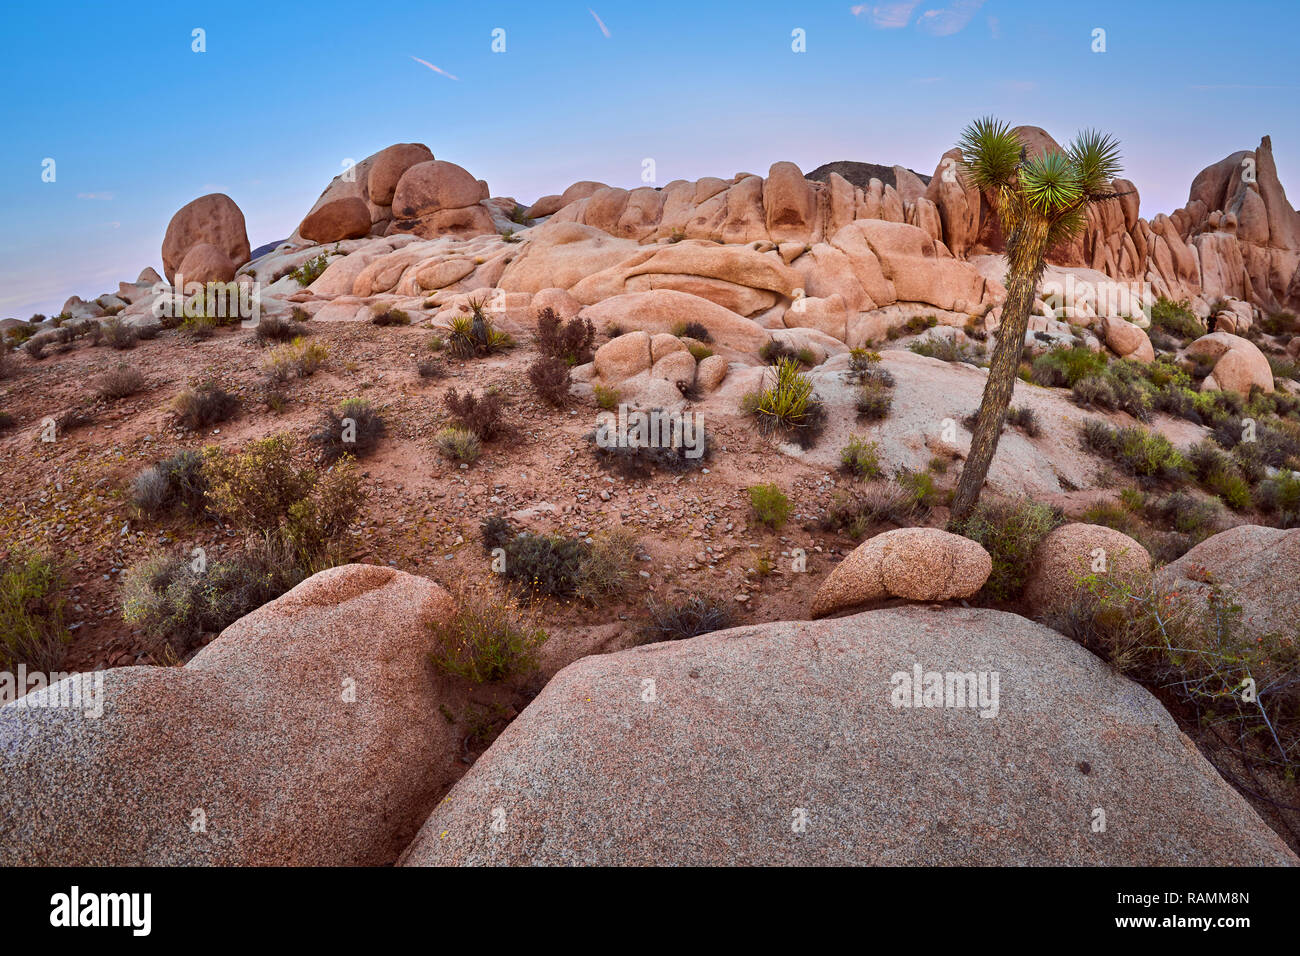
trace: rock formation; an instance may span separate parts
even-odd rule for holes
[[[1197,751],[1153,696],[1054,631],[1002,611],[908,607],[825,621],[763,624],[583,659],[561,671],[439,804],[403,857],[404,865],[1256,865],[1300,862]],[[915,671],[937,676],[939,698],[970,688],[963,706],[926,706],[927,676],[913,688]],[[1105,808],[1111,823],[1103,833],[1090,828],[1095,807]],[[653,680],[656,699],[646,702],[640,688]]]

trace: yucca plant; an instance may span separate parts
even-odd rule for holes
[[[813,393],[813,382],[800,371],[800,362],[794,358],[787,357],[779,360],[775,368],[776,378],[774,383],[756,396],[753,408],[761,429],[768,433],[785,432],[806,447],[815,435],[824,418],[824,409],[821,402]]]
[[[960,171],[968,184],[979,189],[993,205],[1006,238],[1007,294],[990,369],[977,418],[969,454],[958,484],[952,506],[952,520],[962,522],[974,509],[997,446],[998,439],[1013,392],[1029,317],[1049,249],[1080,234],[1086,224],[1086,208],[1091,204],[1116,200],[1120,194],[1110,184],[1120,171],[1118,142],[1095,129],[1081,132],[1064,152],[1053,151],[1031,158],[1014,129],[990,116],[968,125],[959,144],[964,159]]]

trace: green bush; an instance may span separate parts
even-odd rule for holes
[[[141,515],[150,518],[157,518],[177,508],[183,509],[194,515],[201,514],[205,506],[206,481],[203,470],[204,454],[193,450],[180,450],[173,455],[142,471],[131,481],[130,500]]]
[[[858,418],[869,421],[879,421],[887,417],[891,409],[893,396],[891,388],[882,382],[874,379],[867,379],[861,384],[856,403]]]
[[[346,399],[335,409],[329,409],[323,413],[319,426],[309,437],[308,442],[319,449],[322,461],[330,465],[347,455],[363,459],[372,452],[385,432],[387,426],[382,416],[368,401],[358,398]]]
[[[298,268],[289,273],[301,286],[307,286],[311,284],[324,273],[329,264],[328,259],[328,254],[322,253],[317,256],[304,261]]]
[[[984,363],[984,350],[982,346],[973,346],[959,340],[955,336],[951,338],[936,337],[913,342],[908,346],[909,350],[917,354],[938,359],[947,362],[959,362],[979,365]]]
[[[205,459],[203,472],[207,485],[206,498],[209,508],[248,534],[285,544],[305,566],[327,556],[353,525],[363,502],[360,478],[351,458],[345,458],[322,473],[297,460],[293,439],[285,434],[251,442],[244,451],[233,454],[211,449]]]
[[[965,521],[948,529],[978,542],[992,556],[992,571],[979,595],[994,602],[1012,601],[1019,597],[1027,581],[1034,552],[1044,537],[1065,520],[1061,511],[1025,498],[1015,500],[980,502]]]
[[[1101,574],[1085,578],[1073,601],[1046,622],[1146,687],[1180,704],[1173,712],[1196,715],[1188,733],[1203,733],[1215,752],[1231,751],[1234,767],[1240,760],[1257,787],[1260,772],[1272,773],[1274,782],[1294,781],[1300,758],[1300,661],[1294,632],[1257,635],[1243,625],[1241,607],[1232,596],[1211,582],[1204,599],[1165,592],[1150,581],[1140,586],[1117,582]],[[1250,679],[1257,690],[1250,698],[1240,692]]]
[[[13,672],[19,664],[47,673],[55,669],[62,660],[69,636],[64,624],[65,601],[59,592],[63,584],[61,573],[50,558],[34,553],[12,553],[8,558],[0,560],[0,671]]]
[[[777,485],[771,483],[751,486],[747,489],[754,517],[761,523],[775,529],[782,527],[793,510],[793,506],[789,499]]]
[[[452,460],[472,464],[481,454],[481,441],[474,432],[458,425],[441,428],[434,436],[435,446],[442,455]]]
[[[181,658],[197,647],[204,635],[218,633],[240,618],[287,592],[308,576],[308,570],[301,567],[287,547],[256,541],[247,551],[209,563],[192,555],[154,556],[129,570],[123,582],[123,617],[127,624],[142,628],[148,641],[146,648],[156,659]]]
[[[1206,334],[1206,325],[1189,309],[1187,302],[1174,302],[1161,295],[1151,310],[1151,324],[1153,328],[1162,330],[1181,339],[1193,339]]]
[[[841,468],[859,478],[872,479],[880,477],[882,473],[879,460],[879,447],[877,443],[858,436],[853,436],[841,452]]]
[[[1080,381],[1091,376],[1103,375],[1107,367],[1107,359],[1104,353],[1092,351],[1085,346],[1078,345],[1068,348],[1056,348],[1038,357],[1033,361],[1031,375],[1033,381],[1041,386],[1073,388]]]
[[[1138,426],[1132,426],[1115,429],[1096,419],[1085,421],[1083,432],[1084,444],[1091,450],[1112,460],[1127,472],[1139,477],[1178,480],[1184,477],[1186,461],[1163,435]]]
[[[524,616],[510,602],[490,601],[465,596],[458,600],[457,612],[447,620],[440,619],[429,625],[435,646],[428,658],[437,669],[475,684],[493,683],[535,671],[537,667],[536,651],[549,639],[546,631]]]

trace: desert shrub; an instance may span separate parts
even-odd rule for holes
[[[300,320],[295,319],[289,320],[276,316],[270,315],[260,317],[254,332],[254,339],[259,346],[263,346],[269,343],[285,343],[290,342],[299,337],[310,334],[310,329],[302,325]]]
[[[1044,537],[1065,520],[1061,511],[1026,498],[1010,500],[980,502],[965,521],[951,526],[949,530],[976,541],[992,556],[992,571],[980,593],[984,599],[995,602],[1011,601],[1019,597],[1028,579],[1035,550]]]
[[[1161,295],[1150,311],[1152,328],[1161,330],[1180,339],[1192,339],[1206,334],[1206,325],[1189,309],[1187,302],[1174,302]]]
[[[9,413],[4,411],[0,411],[0,431],[5,431],[12,427],[14,423],[14,417]]]
[[[322,253],[303,262],[300,266],[289,273],[301,286],[307,286],[311,284],[324,273],[329,264],[327,253]]]
[[[909,317],[904,324],[903,328],[907,334],[919,334],[930,328],[937,326],[939,320],[931,313],[930,315]]]
[[[272,348],[263,363],[263,371],[272,381],[285,382],[293,378],[310,377],[324,365],[328,358],[329,352],[328,347],[322,343],[308,341],[304,336],[298,335],[292,341]]]
[[[706,326],[696,320],[683,323],[679,323],[673,327],[673,335],[680,337],[688,337],[703,343],[712,342],[711,334]]]
[[[385,422],[382,416],[368,401],[357,398],[343,400],[337,409],[331,409],[324,412],[319,426],[309,437],[308,441],[320,450],[321,459],[326,463],[332,463],[347,455],[362,459],[372,452],[385,431]]]
[[[621,395],[617,388],[598,384],[593,386],[593,391],[598,407],[606,411],[613,411],[617,409],[621,401]]]
[[[581,567],[576,596],[593,604],[604,598],[621,593],[626,589],[633,576],[632,568],[638,554],[638,543],[636,535],[629,529],[616,527],[592,536],[588,542],[588,549]]]
[[[1101,375],[1091,375],[1078,381],[1072,388],[1072,398],[1077,405],[1084,408],[1097,408],[1105,410],[1116,410],[1118,406],[1118,399],[1108,377]]]
[[[407,311],[380,306],[377,310],[372,313],[371,321],[374,325],[383,327],[400,326],[407,326],[411,324],[411,319]]]
[[[173,413],[178,424],[185,429],[195,430],[227,420],[235,413],[239,404],[238,398],[212,382],[205,382],[194,388],[188,388],[181,392],[173,401]]]
[[[135,348],[139,337],[136,329],[128,325],[118,317],[114,316],[107,319],[100,325],[101,337],[103,342],[115,349],[122,350],[127,350]]]
[[[686,343],[687,350],[697,362],[701,362],[715,354],[711,348],[698,342],[693,341]]]
[[[0,343],[0,380],[8,378],[14,373],[15,365],[8,345]]]
[[[132,366],[122,364],[99,376],[94,382],[95,396],[101,400],[116,400],[135,394],[145,387],[145,379],[141,372]]]
[[[1041,433],[1041,428],[1036,414],[1033,409],[1026,406],[1009,408],[1006,417],[1006,422],[1019,429],[1029,437],[1038,437]]]
[[[984,350],[982,346],[974,346],[954,338],[936,337],[911,343],[907,348],[914,353],[948,362],[960,362],[974,364],[978,364],[984,359]]]
[[[1218,531],[1222,522],[1222,508],[1212,500],[1207,500],[1184,491],[1176,491],[1161,497],[1151,497],[1144,502],[1142,510],[1149,520],[1162,525],[1180,534],[1189,536],[1196,543]]]
[[[592,361],[595,336],[595,328],[590,320],[575,317],[563,322],[549,306],[539,312],[537,324],[537,345],[543,357],[562,360],[567,366],[580,365]]]
[[[593,451],[599,464],[628,478],[647,478],[660,471],[681,473],[702,467],[709,455],[708,437],[702,423],[692,424],[689,434],[684,426],[687,419],[674,417],[673,413],[656,408],[635,414],[644,415],[648,427],[642,430],[630,423],[625,439],[609,433],[608,425],[603,424],[584,437],[593,444]],[[673,426],[678,420],[684,424],[681,428]]]
[[[723,602],[708,597],[692,596],[681,602],[669,605],[657,603],[652,598],[647,602],[650,618],[644,631],[647,642],[657,642],[688,639],[731,627],[734,620],[729,609]]]
[[[842,469],[859,478],[872,479],[880,477],[882,473],[879,458],[879,444],[858,436],[851,436],[849,443],[842,449],[840,459]]]
[[[814,394],[812,381],[801,372],[799,362],[783,357],[775,367],[775,380],[766,388],[746,399],[746,409],[752,411],[762,432],[769,435],[778,435],[795,441],[805,448],[811,447],[824,424],[826,413],[824,405]]]
[[[512,602],[464,597],[457,602],[457,610],[449,619],[436,619],[430,626],[435,648],[428,657],[436,669],[476,684],[493,683],[535,671],[537,667],[536,651],[549,639],[547,633],[518,609]]]
[[[55,340],[54,335],[48,332],[41,332],[30,337],[24,342],[22,348],[27,355],[34,360],[42,360],[45,356],[45,348],[51,345]]]
[[[180,450],[173,455],[140,472],[131,482],[129,497],[131,502],[142,515],[154,519],[175,508],[181,508],[198,515],[203,509],[207,485],[203,469],[204,454],[191,450]]]
[[[793,509],[793,505],[781,489],[773,483],[750,486],[747,490],[750,500],[752,512],[757,521],[775,530],[783,526]]]
[[[1280,311],[1270,313],[1261,320],[1260,329],[1267,334],[1278,336],[1292,336],[1300,333],[1300,321],[1294,313]]]
[[[296,460],[294,442],[289,435],[277,435],[250,443],[242,452],[228,453],[214,450],[205,457],[203,472],[207,485],[206,499],[209,507],[236,527],[252,535],[279,542],[290,548],[299,562],[306,565],[321,559],[343,538],[355,520],[363,501],[359,475],[351,459],[344,459],[322,473]]]
[[[859,420],[876,421],[882,420],[888,416],[892,406],[893,395],[892,389],[881,381],[873,379],[866,379],[861,385],[856,400],[856,409]]]
[[[896,483],[874,482],[861,489],[836,492],[819,522],[822,529],[842,533],[855,540],[863,538],[869,530],[877,524],[892,523],[901,527],[910,526],[924,516],[924,510],[912,492]]]
[[[527,372],[529,380],[539,397],[548,404],[559,407],[568,402],[571,384],[570,365],[560,356],[547,356],[538,359],[529,365]]]
[[[65,602],[60,593],[63,584],[62,575],[51,559],[37,553],[15,552],[0,561],[0,671],[13,672],[20,664],[46,673],[56,668],[61,661],[69,638],[63,619]]]
[[[123,619],[129,624],[142,629],[148,641],[147,648],[154,658],[183,657],[195,648],[206,634],[218,633],[235,621],[287,592],[307,577],[307,572],[296,564],[292,552],[282,546],[257,543],[245,551],[209,563],[188,555],[166,555],[153,557],[131,568],[124,577],[122,592]]]
[[[1204,422],[1199,410],[1195,392],[1186,387],[1173,384],[1168,384],[1155,391],[1152,395],[1152,406],[1155,410],[1199,424]]]
[[[1151,362],[1144,365],[1139,363],[1136,367],[1137,371],[1151,383],[1157,389],[1172,386],[1186,388],[1192,384],[1191,376],[1169,357],[1161,356]]]
[[[1085,446],[1096,453],[1111,459],[1127,472],[1139,477],[1169,480],[1177,480],[1183,477],[1185,460],[1163,435],[1138,426],[1132,426],[1115,429],[1095,418],[1085,421],[1083,436]]]
[[[1076,345],[1069,348],[1056,348],[1041,355],[1033,361],[1031,375],[1033,381],[1042,386],[1072,388],[1080,381],[1091,376],[1102,375],[1107,367],[1107,359],[1103,353],[1090,351],[1086,346]]]
[[[1300,382],[1300,364],[1294,361],[1273,356],[1268,356],[1267,360],[1275,380],[1288,379]]]
[[[484,309],[485,300],[469,300],[470,316],[456,316],[451,320],[448,335],[448,346],[451,353],[460,358],[491,355],[513,346],[514,342],[509,334],[496,329]]]
[[[925,515],[938,503],[940,495],[935,485],[933,475],[928,471],[917,472],[906,468],[899,468],[895,473],[894,482],[911,500],[917,512]]]
[[[503,407],[499,393],[489,389],[477,396],[468,388],[462,396],[455,388],[448,388],[444,398],[447,409],[455,424],[474,433],[481,441],[490,441],[498,434],[502,426],[501,417]]]
[[[1219,444],[1265,465],[1276,468],[1300,466],[1300,426],[1288,420],[1256,421],[1248,425],[1245,419],[1232,415],[1220,419],[1214,429],[1213,438]]]
[[[477,435],[469,429],[458,426],[451,426],[440,429],[434,436],[435,447],[443,456],[455,461],[471,463],[477,460],[481,453],[481,444]]]
[[[511,538],[504,544],[505,558],[502,576],[520,586],[528,596],[573,597],[578,590],[588,549],[585,542],[556,536],[522,534]]]
[[[89,424],[94,421],[94,413],[81,406],[73,406],[53,416],[55,435],[64,435]]]
[[[1252,779],[1261,768],[1275,771],[1278,779],[1293,780],[1300,760],[1300,654],[1293,633],[1256,635],[1243,626],[1241,605],[1221,587],[1210,582],[1203,599],[1165,592],[1154,581],[1137,585],[1092,574],[1082,579],[1072,602],[1054,614],[1047,623],[1153,691],[1170,696],[1190,713],[1192,726],[1218,748],[1226,747],[1249,768]],[[1248,681],[1254,686],[1255,694],[1241,693]]]
[[[803,365],[812,366],[816,364],[816,357],[810,349],[806,348],[796,350],[783,340],[771,339],[759,348],[759,356],[767,365],[778,366],[785,362],[791,362]]]
[[[417,363],[417,373],[421,379],[439,379],[445,377],[446,373],[446,367],[440,359],[432,358],[420,359]]]

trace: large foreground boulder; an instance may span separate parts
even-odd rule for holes
[[[1154,697],[1058,633],[1015,615],[984,609],[902,607],[814,623],[786,622],[747,627],[580,660],[561,671],[439,804],[401,860],[408,865],[481,864],[708,865],[725,864],[864,865],[1297,864],[1297,858],[1201,756]],[[924,706],[933,677],[909,687],[916,670],[937,676],[954,706]],[[985,694],[968,698],[963,674]]]
[[[102,717],[88,717],[84,708],[48,705],[75,677],[0,708],[0,865],[362,865],[392,862],[425,817],[440,790],[454,780],[455,742],[434,693],[427,622],[449,612],[450,598],[433,582],[381,566],[349,565],[325,571],[232,625],[183,667],[125,667],[102,672]]]

